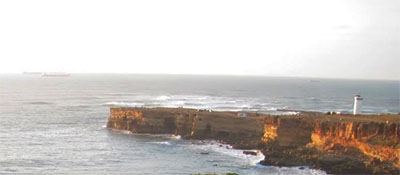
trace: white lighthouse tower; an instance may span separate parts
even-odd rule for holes
[[[362,102],[363,99],[360,94],[357,94],[354,98],[354,106],[353,113],[354,115],[361,114],[361,110]]]

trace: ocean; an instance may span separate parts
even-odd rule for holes
[[[270,174],[325,174],[325,172],[308,168],[263,166],[257,163],[263,156],[244,155],[241,150],[231,149],[230,145],[222,145],[214,141],[183,140],[177,136],[163,135],[134,134],[126,131],[115,131],[105,128],[111,107],[119,106],[168,107],[184,107],[200,109],[246,111],[274,114],[283,114],[277,109],[289,109],[326,112],[331,111],[352,112],[354,95],[360,93],[364,99],[361,111],[365,113],[399,113],[399,81],[367,80],[348,80],[301,78],[291,78],[239,76],[149,75],[125,74],[72,74],[68,77],[41,77],[39,75],[4,74],[0,76],[0,174],[157,174],[225,173],[230,172],[249,175]]]

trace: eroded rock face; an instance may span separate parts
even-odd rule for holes
[[[237,117],[236,112],[216,112],[198,111],[193,109],[175,108],[110,108],[110,116],[107,125],[108,128],[127,130],[131,131],[134,133],[167,134],[173,134],[180,135],[184,138],[189,139],[213,139],[222,141],[231,144],[237,148],[256,148],[259,144],[264,133],[263,125],[260,118],[256,117]]]
[[[361,118],[354,118],[354,116],[283,116],[272,118],[267,116],[264,122],[264,133],[262,150],[266,157],[261,163],[267,165],[285,166],[304,165],[310,165],[315,168],[322,169],[330,173],[399,173],[400,163],[400,125],[395,121],[400,121],[400,116],[396,115],[383,117],[389,117],[391,121],[387,120],[382,120],[381,116],[358,116]]]
[[[368,123],[352,121],[346,122],[328,122],[326,121],[322,122],[316,122],[311,138],[312,141],[306,146],[317,149],[318,151],[327,155],[338,155],[356,157],[361,167],[362,165],[368,169],[369,173],[399,173],[400,163],[400,142],[399,131],[400,127],[398,123],[386,123],[370,122]]]
[[[368,116],[337,116],[315,115],[283,116],[276,116],[253,114],[249,114],[245,117],[238,117],[236,112],[218,112],[198,111],[193,109],[175,108],[111,108],[107,128],[127,130],[137,133],[168,134],[176,134],[188,139],[214,139],[230,144],[235,148],[252,149],[260,149],[266,157],[261,163],[265,165],[288,166],[298,166],[307,165],[318,169],[322,169],[329,173],[400,173],[400,115]]]

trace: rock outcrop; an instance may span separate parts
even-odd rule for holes
[[[310,166],[318,169],[322,169],[329,173],[390,173],[395,174],[400,172],[400,115],[365,115],[361,116],[343,115],[318,115],[274,116],[249,113],[244,117],[239,117],[237,112],[219,112],[199,111],[194,109],[176,108],[111,108],[107,128],[127,130],[137,133],[168,134],[177,134],[186,139],[212,139],[231,144],[234,148],[249,149],[260,149],[266,158],[260,164],[279,166]]]
[[[187,139],[212,139],[221,141],[232,145],[237,148],[256,148],[260,142],[260,138],[264,135],[264,130],[261,117],[256,117],[256,114],[252,114],[253,117],[237,117],[237,112],[219,112],[199,111],[194,109],[176,108],[111,108],[110,111],[111,114],[106,127],[110,128],[124,130],[128,130],[134,133],[168,134],[175,134]]]
[[[341,115],[335,116],[318,115],[314,116],[301,115],[299,116],[280,116],[273,119],[265,120],[265,134],[263,138],[263,145],[261,148],[266,157],[261,163],[267,165],[285,166],[304,165],[308,165],[315,168],[324,170],[329,173],[347,173],[345,174],[358,173],[369,174],[376,173],[380,174],[385,173],[395,174],[400,173],[400,128],[399,124],[400,120],[400,115],[389,115],[381,116],[377,115],[353,116],[345,116]]]

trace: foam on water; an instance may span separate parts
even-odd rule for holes
[[[239,110],[275,113],[277,109],[291,109],[317,111],[352,111],[353,94],[360,90],[364,98],[363,112],[372,113],[399,113],[399,90],[398,81],[322,80],[318,83],[309,83],[307,79],[255,77],[193,76],[137,75],[77,75],[60,79],[45,79],[37,77],[18,75],[0,75],[1,80],[0,93],[0,174],[14,173],[19,174],[131,174],[166,174],[170,175],[200,173],[218,173],[235,172],[248,175],[273,174],[326,174],[322,171],[307,169],[299,170],[299,167],[280,168],[280,167],[253,165],[262,157],[242,155],[242,150],[235,150],[226,145],[220,147],[220,143],[204,143],[200,141],[184,140],[172,135],[162,135],[156,136],[135,134],[128,131],[110,131],[105,128],[109,114],[109,107],[119,106],[124,107],[134,106],[139,107],[186,107],[198,109],[225,110]]]
[[[218,111],[248,111],[257,112],[272,113],[276,113],[278,108],[280,108],[278,104],[260,104],[254,99],[238,99],[230,97],[215,97],[207,96],[185,95],[161,95],[157,96],[138,96],[133,98],[128,101],[123,101],[115,102],[115,101],[103,103],[104,106],[119,107],[171,107],[169,108],[180,107],[198,109],[206,109]]]
[[[144,103],[136,102],[107,102],[102,104],[104,105],[102,106],[117,107],[139,107],[144,106]]]
[[[216,141],[212,140],[207,140],[205,141],[192,141],[190,145],[193,148],[190,148],[196,150],[201,154],[213,154],[215,153],[230,157],[239,160],[246,166],[254,166],[266,157],[263,154],[257,150],[253,150],[258,152],[257,156],[251,155],[247,155],[242,152],[246,150],[237,149],[233,149],[231,145],[220,143]]]
[[[181,138],[181,136],[179,135],[171,135],[168,137],[172,140],[180,140]]]
[[[163,145],[171,145],[171,143],[167,141],[161,141],[159,142],[151,142],[151,143]]]
[[[170,97],[166,95],[160,95],[162,96],[158,96],[154,98],[155,100],[160,101],[166,101],[170,99]]]
[[[112,131],[118,133],[126,135],[132,135],[134,134],[130,131],[126,130],[112,129]]]

